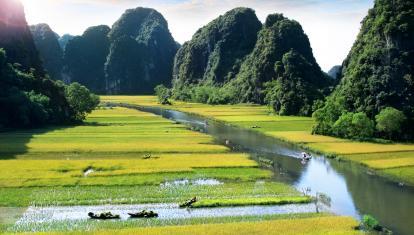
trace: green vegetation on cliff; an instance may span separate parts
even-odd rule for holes
[[[90,113],[99,103],[99,97],[90,93],[88,89],[76,83],[71,84],[67,86],[59,81],[53,81],[49,78],[41,77],[33,73],[26,73],[7,62],[6,52],[0,48],[0,111],[0,130],[8,128],[36,127],[48,124],[67,124],[84,120],[86,113]]]
[[[23,6],[20,1],[2,0],[0,3],[0,47],[7,51],[7,62],[14,64],[22,70],[27,72],[31,69],[35,69],[35,73],[38,75],[44,75],[44,72],[40,58],[32,37],[32,35],[26,21]]]
[[[101,93],[105,93],[105,79],[104,66],[109,50],[109,42],[108,35],[110,28],[104,25],[99,25],[101,26],[90,27],[80,36],[75,37],[68,42],[65,48],[64,59],[65,66],[64,69],[64,81],[77,82],[89,88],[94,92]]]
[[[268,16],[262,30],[259,33],[258,40],[253,51],[242,65],[241,70],[237,77],[235,84],[240,87],[238,97],[239,101],[244,102],[252,102],[263,103],[264,100],[273,107],[276,112],[283,115],[310,115],[314,101],[323,97],[323,90],[329,86],[329,80],[321,70],[313,55],[309,40],[299,23],[293,20],[288,19],[280,14],[273,14]]]
[[[105,93],[116,94],[139,94],[152,93],[155,87],[160,84],[168,85],[171,81],[173,61],[174,56],[177,50],[177,45],[168,29],[168,23],[160,13],[153,9],[139,7],[139,8],[127,10],[113,26],[109,34],[110,44],[111,42],[110,51],[105,66],[107,88]]]
[[[63,84],[58,84],[51,80],[37,77],[32,73],[25,73],[19,70],[8,63],[5,51],[0,48],[0,105],[1,109],[0,116],[0,128],[19,127],[30,127],[50,123],[59,123],[71,121],[71,115],[73,115],[73,111],[69,106],[65,97]]]
[[[63,64],[63,51],[59,43],[58,38],[59,36],[54,32],[52,30],[47,24],[38,24],[30,26],[30,28],[36,47],[39,52],[39,55],[43,63],[45,69],[52,79],[57,80],[62,80],[61,75]]]
[[[322,100],[329,92],[329,86],[333,84],[332,80],[322,72],[313,55],[309,40],[298,22],[290,20],[279,14],[270,14],[262,27],[253,10],[246,8],[236,8],[226,13],[199,30],[193,37],[191,41],[184,44],[177,54],[175,61],[173,87],[173,98],[213,104],[249,102],[269,104],[276,112],[282,115],[310,115],[315,101]]]
[[[53,81],[46,76],[43,68],[30,31],[26,21],[23,6],[17,1],[10,0],[0,1],[0,121],[0,130],[12,128],[33,127],[48,124],[62,124],[77,121],[82,121],[85,117],[85,113],[89,112],[97,105],[99,98],[93,95],[85,88],[76,84],[72,84],[68,86],[59,81]],[[47,43],[55,43],[55,46],[59,47],[53,33],[47,25],[39,25],[32,28],[37,41],[43,47],[38,47],[47,50],[43,46],[51,48],[53,45]],[[77,92],[72,92],[74,88]]]
[[[253,10],[248,8],[236,8],[219,17],[197,31],[191,40],[183,45],[177,53],[175,60],[174,71],[174,85],[176,89],[185,89],[187,85],[207,84],[216,85],[224,83],[235,77],[245,56],[249,54],[255,45],[257,38],[257,32],[261,29],[261,24]]]
[[[314,133],[341,136],[334,128],[336,123],[348,113],[364,112],[370,120],[374,120],[376,115],[389,106],[403,112],[407,119],[400,128],[406,131],[398,135],[390,135],[378,128],[375,136],[385,138],[391,137],[402,139],[409,139],[413,137],[414,97],[414,8],[414,2],[401,0],[376,0],[374,8],[369,11],[368,16],[364,19],[360,33],[352,49],[343,65],[342,79],[339,85],[327,100],[324,107],[314,113],[317,123],[314,128]]]

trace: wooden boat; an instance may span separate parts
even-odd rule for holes
[[[94,212],[89,212],[88,215],[91,219],[107,220],[110,219],[120,219],[120,215],[115,215],[110,212],[106,212],[98,214],[92,213]]]
[[[190,207],[195,203],[197,202],[197,198],[195,197],[190,200],[179,205],[180,208],[183,208]]]
[[[154,218],[158,217],[158,213],[157,213],[153,211],[149,211],[143,210],[143,211],[136,213],[128,213],[128,216],[129,214],[131,218]]]

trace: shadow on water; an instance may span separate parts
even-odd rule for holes
[[[210,120],[206,122],[205,118],[176,111],[164,110],[159,108],[147,107],[127,106],[137,108],[143,111],[150,112],[190,126],[214,136],[218,143],[224,144],[229,140],[233,148],[237,151],[249,152],[253,158],[266,158],[273,162],[270,167],[274,173],[274,180],[289,183],[301,191],[307,188],[311,189],[312,194],[323,193],[331,198],[331,205],[330,210],[335,214],[351,216],[359,220],[363,214],[371,214],[385,226],[393,230],[395,234],[412,234],[414,227],[412,220],[414,216],[414,187],[401,187],[396,184],[385,179],[368,173],[368,169],[357,164],[353,163],[327,159],[322,156],[316,156],[310,161],[305,164],[301,163],[300,157],[301,149],[254,131],[239,128]]]

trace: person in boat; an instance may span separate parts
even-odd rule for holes
[[[151,210],[152,211],[148,211],[144,210],[143,211],[136,213],[127,213],[129,214],[131,218],[151,218],[158,217],[158,213],[155,212]]]
[[[302,159],[305,160],[309,160],[313,157],[311,155],[305,152],[302,152]]]
[[[180,205],[181,208],[186,207],[190,207],[195,203],[197,202],[197,198],[195,197],[190,200]]]
[[[110,212],[105,212],[98,214],[94,214],[93,212],[89,212],[88,215],[90,218],[95,219],[103,219],[101,220],[110,219],[119,219],[120,217],[119,215],[115,215]]]

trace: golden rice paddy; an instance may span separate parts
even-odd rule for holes
[[[96,204],[180,202],[196,195],[200,197],[200,202],[210,206],[218,201],[226,202],[222,206],[230,205],[273,204],[283,203],[306,202],[309,198],[303,196],[293,188],[285,184],[270,181],[271,175],[270,171],[260,169],[255,161],[251,160],[247,154],[231,153],[227,147],[215,144],[213,138],[205,134],[191,131],[184,126],[151,114],[124,108],[101,108],[91,114],[84,125],[65,127],[52,127],[41,129],[0,133],[0,206],[57,205],[85,205]],[[319,217],[315,218],[248,222],[176,226],[168,226],[98,231],[90,233],[109,234],[118,233],[133,234],[232,234],[236,232],[242,234],[268,234],[281,233],[288,234],[309,233],[318,234],[334,232],[338,234],[357,234],[354,228],[357,222],[351,218],[328,216]],[[199,104],[181,104],[184,110],[210,116],[218,115],[225,122],[227,116],[232,123],[237,123],[238,117],[244,125],[249,125],[262,115],[260,123],[272,123],[274,118],[283,123],[289,122],[289,118],[269,116],[267,107],[249,105],[212,107],[203,105],[194,112],[193,107]],[[185,185],[172,189],[162,185],[182,179],[219,179],[220,185]],[[104,97],[106,101],[153,105],[154,97]],[[291,116],[296,125],[302,121],[313,122],[310,120]],[[252,117],[243,118],[245,112],[252,112]],[[8,225],[0,224],[0,230],[7,230]]]
[[[108,230],[89,232],[89,234],[152,234],[161,235],[184,234],[190,234],[213,235],[219,234],[226,235],[238,234],[242,235],[261,234],[267,235],[268,234],[309,234],[313,235],[332,234],[338,235],[365,234],[362,232],[357,231],[353,228],[358,225],[354,219],[347,217],[324,216],[322,217],[297,219],[284,219],[264,221],[229,223],[220,223],[197,225],[168,226],[137,228],[114,230]],[[74,232],[70,234],[82,234]]]
[[[410,167],[414,158],[414,144],[403,144],[399,143],[385,144],[365,142],[360,142],[325,136],[313,135],[311,133],[313,122],[312,118],[288,116],[284,117],[272,114],[270,109],[265,106],[247,104],[229,105],[210,105],[193,103],[173,102],[173,106],[164,106],[165,108],[174,109],[207,117],[245,128],[252,129],[285,141],[299,144],[312,150],[328,154],[334,154],[339,156],[343,159],[347,159],[358,162],[378,170],[384,175],[395,180],[409,183],[414,181],[414,175],[408,170],[402,168],[404,167]],[[146,106],[160,106],[155,96],[103,96],[102,100],[107,102],[124,103]],[[394,157],[401,152],[405,153],[403,157]],[[400,170],[395,169],[402,167]]]

